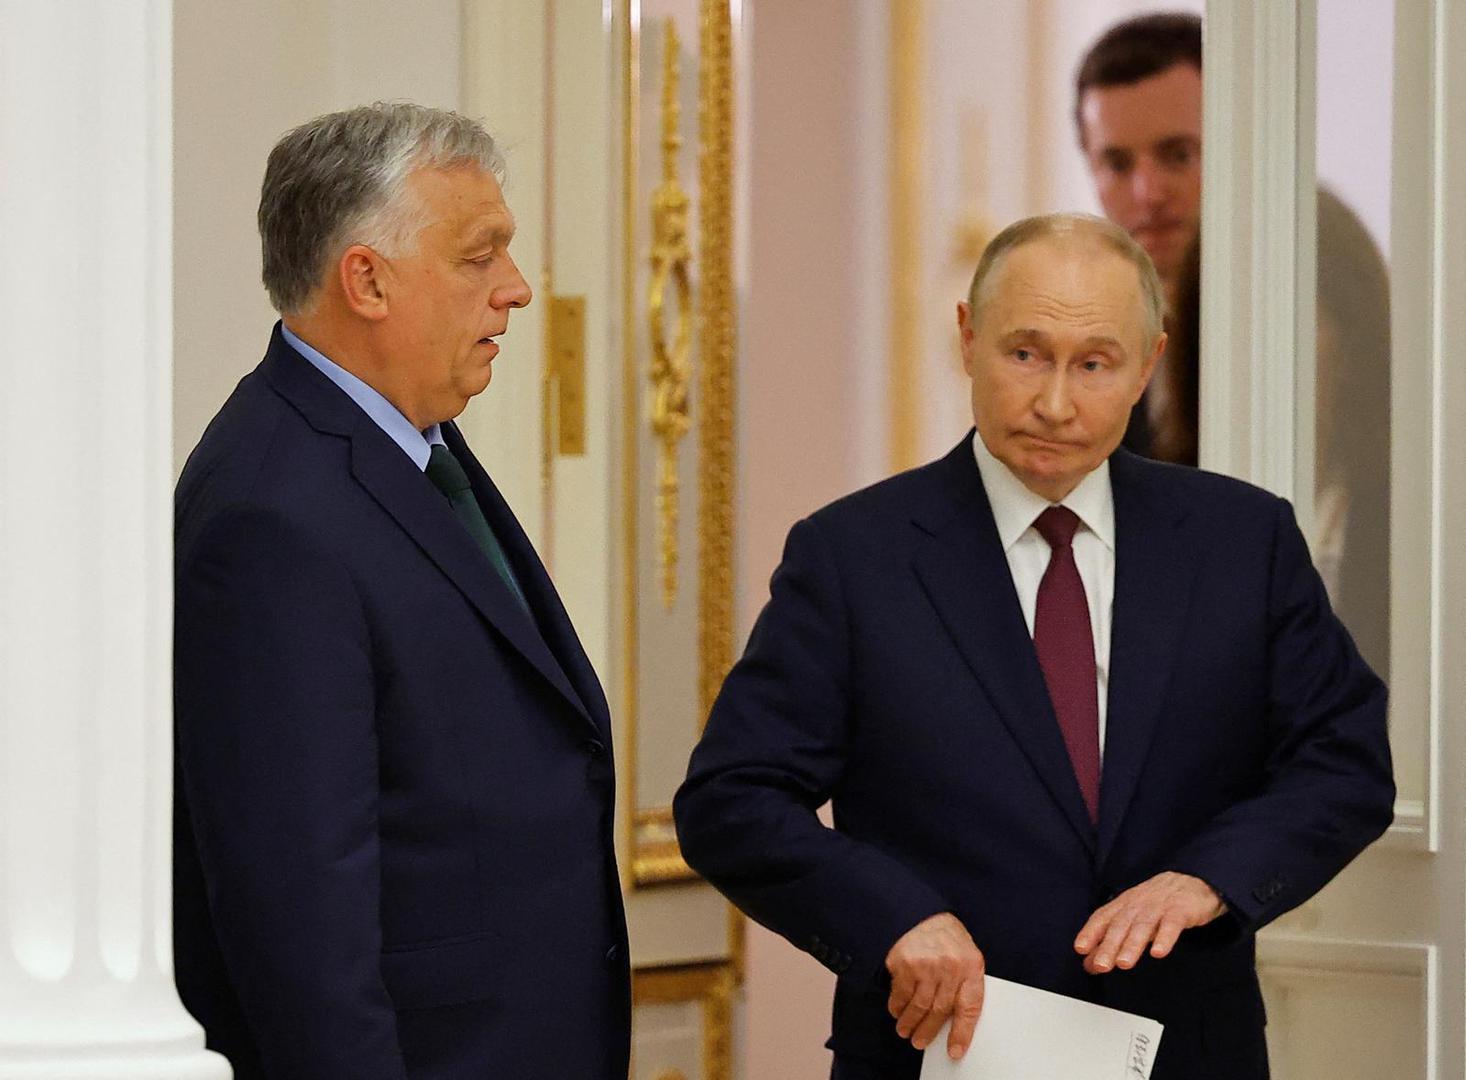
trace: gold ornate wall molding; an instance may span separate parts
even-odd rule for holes
[[[733,144],[734,140],[732,19],[729,0],[701,0],[702,77],[699,86],[701,280],[700,311],[702,353],[699,494],[700,591],[699,598],[700,690],[698,728],[703,724],[733,660],[733,553],[735,365],[736,332],[733,275]]]
[[[633,1010],[647,1006],[696,1004],[700,1006],[702,1075],[705,1080],[731,1080],[733,1073],[732,1023],[733,1001],[737,979],[731,964],[725,962],[661,968],[634,972],[633,978]]]
[[[631,887],[697,882],[697,877],[681,857],[666,796],[645,800],[641,757],[654,740],[684,741],[689,752],[732,661],[736,351],[733,246],[734,185],[733,26],[730,0],[691,0],[663,7],[697,15],[696,52],[690,57],[671,19],[646,22],[664,34],[660,55],[660,187],[644,196],[638,158],[642,144],[641,113],[643,106],[641,37],[644,0],[620,0],[622,35],[624,272],[623,469],[625,528],[622,711],[630,745],[626,773]],[[697,183],[690,194],[680,188],[677,161],[682,139],[678,87],[695,76],[697,89]],[[696,592],[679,584],[676,526],[690,500],[687,512],[696,522]],[[658,662],[656,674],[676,683],[647,686],[650,642],[689,650],[675,665]],[[638,282],[649,253],[653,272],[645,287],[645,316]],[[644,582],[656,574],[660,602],[650,602]],[[643,706],[653,694],[663,705],[652,715]],[[696,219],[695,258],[689,254],[693,215]],[[730,952],[739,954],[739,935],[730,931]],[[656,537],[656,550],[649,554],[644,537]],[[653,392],[644,391],[649,372]]]
[[[692,308],[691,251],[687,234],[690,199],[678,177],[678,159],[683,140],[680,134],[680,44],[674,17],[664,19],[665,46],[662,73],[662,183],[653,194],[651,209],[653,237],[651,256],[652,276],[647,303],[651,350],[650,381],[652,390],[648,420],[658,444],[657,518],[663,606],[667,611],[674,607],[678,589],[680,476],[679,448],[691,425],[689,396]],[[672,335],[667,334],[667,293],[670,286],[674,302]]]

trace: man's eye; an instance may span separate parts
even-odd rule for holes
[[[1034,355],[1030,350],[1023,348],[1014,349],[1012,356],[1021,363],[1027,363],[1034,359]]]
[[[1161,162],[1166,165],[1176,167],[1189,165],[1194,159],[1193,148],[1186,144],[1179,144],[1163,148],[1159,155]]]

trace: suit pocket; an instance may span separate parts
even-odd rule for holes
[[[381,969],[386,987],[395,1007],[400,1010],[432,1008],[481,1000],[492,995],[503,976],[503,941],[495,934],[486,934],[475,937],[384,951],[381,958]]]

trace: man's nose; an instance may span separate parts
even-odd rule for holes
[[[1149,206],[1157,206],[1164,203],[1169,193],[1169,184],[1163,170],[1152,160],[1144,157],[1136,166],[1133,171],[1131,180],[1133,196],[1137,202]]]
[[[495,290],[493,306],[500,308],[521,308],[527,306],[532,300],[532,290],[516,264],[510,259],[510,266],[512,273],[511,280]]]
[[[1034,403],[1035,412],[1046,423],[1054,425],[1065,423],[1074,416],[1074,403],[1067,370],[1064,365],[1055,365],[1054,369],[1044,382]]]

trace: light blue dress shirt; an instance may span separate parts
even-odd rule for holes
[[[341,389],[403,450],[421,471],[426,471],[433,445],[446,445],[437,423],[420,432],[395,406],[376,390],[305,342],[281,323],[282,336],[293,348]]]

